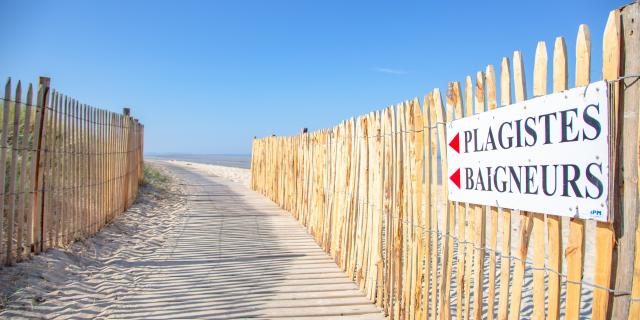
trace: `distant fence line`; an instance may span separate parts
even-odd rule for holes
[[[637,2],[610,12],[603,38],[603,80],[609,80],[612,89],[610,152],[612,223],[590,221],[447,201],[447,186],[445,124],[453,119],[469,116],[479,113],[512,103],[512,89],[517,103],[527,98],[522,54],[516,50],[511,64],[508,58],[502,58],[499,81],[491,64],[474,78],[468,76],[463,84],[449,83],[444,104],[438,88],[427,94],[422,105],[416,99],[345,121],[333,128],[289,137],[268,137],[252,140],[252,187],[292,213],[367,295],[393,319],[478,318],[499,319],[546,318],[640,319],[640,232],[637,221],[639,208],[638,177],[640,76],[640,10]],[[545,43],[540,41],[536,50],[533,77],[533,96],[547,95],[547,64],[551,62],[554,93],[568,89],[568,59],[564,38],[558,37],[553,48],[553,58],[549,60]],[[585,24],[579,27],[575,52],[575,87],[590,84],[591,56],[590,32]],[[594,255],[585,263],[585,250],[592,243]],[[529,296],[529,310],[524,314],[523,294]],[[500,89],[500,102],[497,97],[497,85]]]
[[[144,126],[129,115],[129,108],[120,114],[92,107],[52,90],[49,78],[41,77],[34,96],[34,87],[30,84],[25,89],[19,81],[14,89],[10,78],[7,82],[1,108],[0,175],[2,200],[0,206],[0,264],[11,264],[50,248],[63,246],[73,241],[92,235],[128,208],[134,202],[143,173],[143,146]],[[26,101],[22,95],[26,90]]]

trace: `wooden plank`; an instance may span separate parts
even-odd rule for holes
[[[25,109],[22,138],[20,142],[20,148],[22,151],[21,157],[20,172],[19,193],[17,215],[18,226],[17,235],[17,262],[21,261],[26,256],[30,253],[29,245],[30,245],[30,238],[31,226],[30,211],[27,211],[26,202],[31,190],[27,178],[30,174],[28,165],[28,161],[31,152],[29,143],[31,135],[33,92],[32,84],[28,85],[27,97]],[[25,244],[25,239],[27,240]]]
[[[44,250],[46,250],[53,247],[56,236],[55,232],[57,231],[56,226],[54,202],[56,190],[54,174],[55,174],[54,165],[56,155],[54,151],[57,137],[57,133],[55,129],[55,125],[57,116],[58,97],[59,93],[55,89],[52,93],[50,107],[47,120],[47,133],[48,131],[47,148],[45,151],[47,153],[47,157],[44,181],[45,194],[44,211],[45,222],[44,225],[44,230],[45,236],[43,241],[44,243]]]
[[[405,310],[403,318],[410,320],[412,315],[411,310],[412,294],[411,296],[412,275],[411,271],[412,267],[411,237],[411,223],[413,211],[411,197],[412,190],[411,175],[411,169],[413,158],[411,155],[410,122],[410,105],[406,100],[403,105],[401,138],[403,142],[403,160],[404,164],[403,169],[404,180],[403,187],[403,207],[404,209],[402,221],[403,229],[403,244],[403,263],[404,269],[402,278],[404,291],[403,301]]]
[[[126,155],[121,147],[126,140],[126,136],[122,135],[115,137],[111,135],[111,127],[116,126],[114,129],[120,132],[124,130],[122,122],[111,122],[112,117],[114,120],[114,113],[104,110],[103,109],[101,133],[103,140],[102,150],[103,156],[103,180],[101,184],[101,193],[103,196],[102,207],[104,219],[103,226],[110,222],[126,209],[126,205],[123,200],[123,194],[120,190],[125,190],[125,186],[126,180],[123,176],[123,172],[120,172],[121,163],[125,159]],[[117,159],[114,159],[112,148],[117,147]],[[111,188],[116,185],[119,187],[117,191]],[[114,209],[114,202],[118,203],[117,209]],[[122,202],[122,209],[119,207]],[[119,120],[121,116],[116,119]]]
[[[386,247],[384,268],[385,268],[383,303],[384,313],[391,316],[393,308],[390,308],[393,302],[392,287],[393,253],[393,216],[393,189],[394,185],[393,162],[394,152],[393,154],[392,117],[393,111],[392,107],[388,107],[383,114],[384,128],[383,132],[384,136],[384,196],[385,226],[385,239]]]
[[[463,319],[468,320],[470,316],[471,302],[471,285],[473,274],[473,264],[475,236],[475,223],[476,219],[474,206],[467,203],[465,206],[465,219],[468,221],[465,233],[466,235],[467,246],[465,252],[465,262],[466,262],[464,279],[464,300],[465,298]],[[471,77],[467,76],[465,80],[465,116],[468,117],[474,115],[473,106],[474,97],[473,92],[473,85]]]
[[[94,223],[94,219],[92,207],[93,195],[92,191],[93,177],[95,174],[93,166],[92,146],[93,142],[91,138],[92,132],[92,111],[91,106],[85,105],[85,110],[84,119],[85,123],[84,138],[84,143],[86,162],[85,175],[83,184],[83,188],[85,191],[85,204],[86,226],[85,236],[90,236],[93,234],[92,230]]]
[[[436,108],[438,141],[442,164],[440,170],[442,179],[441,192],[440,194],[443,198],[444,207],[442,209],[445,216],[443,229],[446,231],[443,237],[442,256],[442,270],[441,275],[442,281],[440,285],[440,319],[451,319],[451,311],[450,298],[453,267],[453,245],[451,236],[455,233],[455,204],[446,200],[448,196],[448,181],[447,150],[448,146],[446,134],[446,123],[452,120],[452,116],[455,102],[453,99],[453,88],[451,84],[447,91],[446,102],[446,113],[443,107],[439,91],[435,89],[435,104]]]
[[[407,138],[407,106],[404,102],[399,104],[398,115],[398,126],[399,156],[402,160],[402,165],[399,169],[401,179],[399,182],[399,195],[400,209],[398,212],[399,217],[400,235],[401,241],[399,246],[402,263],[400,270],[400,274],[398,278],[402,288],[400,300],[400,310],[399,317],[402,319],[408,319],[409,309],[409,296],[410,282],[407,280],[410,275],[410,258],[407,244],[407,240],[410,240],[408,232],[409,228],[406,222],[410,219],[410,209],[408,198],[410,191],[410,179],[408,167],[410,166],[409,157],[409,146]]]
[[[82,151],[83,155],[82,164],[82,177],[80,185],[83,199],[82,211],[83,219],[83,237],[86,237],[90,235],[90,229],[91,219],[89,202],[90,204],[90,177],[90,170],[89,139],[88,141],[89,133],[89,113],[87,104],[83,104],[81,113],[82,127],[81,133],[82,137]]]
[[[415,250],[416,264],[416,269],[414,273],[414,293],[413,302],[415,310],[415,317],[422,320],[425,314],[422,309],[422,287],[423,279],[422,275],[423,265],[423,234],[424,216],[422,199],[423,195],[424,163],[424,119],[419,100],[417,97],[413,101],[413,105],[415,117],[414,119],[415,153],[415,180],[414,201],[413,241],[412,245]]]
[[[365,263],[365,256],[367,240],[368,226],[367,227],[369,208],[368,196],[369,154],[369,119],[366,115],[361,117],[361,134],[363,138],[359,140],[361,143],[360,150],[361,154],[360,161],[360,170],[358,176],[359,177],[358,206],[356,232],[356,246],[354,267],[356,280],[356,284],[360,284],[360,289],[363,290],[364,286],[366,270],[364,269]],[[320,157],[320,168],[325,168],[326,161]],[[317,215],[321,217],[324,210],[320,209]],[[324,151],[322,147],[327,146],[322,141],[320,149]],[[320,220],[317,224],[321,225],[323,224]],[[324,140],[324,134],[320,137]]]
[[[0,150],[0,162],[3,168],[5,167],[7,151],[9,147],[8,142],[9,123],[10,115],[11,93],[11,79],[9,78],[6,83],[2,117],[2,130]],[[0,253],[7,252],[1,248],[5,238],[4,236],[5,224],[4,218],[5,204],[4,197],[5,199],[5,188],[6,170],[0,170],[0,195],[2,195],[2,199],[0,199]],[[8,257],[6,257],[0,261],[6,261]],[[10,246],[6,242],[5,247]]]
[[[374,205],[374,226],[373,226],[375,249],[373,252],[374,256],[372,260],[372,276],[375,276],[375,283],[372,284],[371,289],[372,291],[370,297],[380,307],[381,299],[382,284],[383,242],[382,238],[383,218],[383,205],[382,201],[383,197],[382,168],[382,139],[381,132],[382,120],[380,112],[376,112],[375,129],[376,138],[375,139],[375,178],[373,181],[374,195],[371,200]]]
[[[82,235],[82,215],[81,206],[82,200],[80,186],[82,162],[81,154],[80,125],[80,104],[76,99],[73,102],[73,157],[73,200],[74,198],[73,215],[75,217],[74,230],[74,239],[79,239]]]
[[[42,251],[45,251],[50,248],[53,241],[53,211],[51,208],[54,189],[52,175],[52,169],[53,153],[51,152],[55,138],[55,132],[53,129],[53,120],[55,117],[55,106],[57,103],[57,93],[53,88],[50,97],[50,103],[46,105],[47,111],[45,115],[44,124],[46,133],[44,141],[44,150],[43,150],[45,157],[43,167],[43,175],[42,184],[43,195],[40,207],[42,217],[41,221],[42,245]]]
[[[489,207],[490,213],[490,220],[488,233],[489,235],[489,243],[487,247],[489,248],[489,267],[488,272],[489,277],[487,299],[487,319],[493,320],[495,315],[495,302],[497,301],[496,292],[496,253],[498,229],[498,218],[499,210],[496,206]],[[493,65],[487,65],[485,73],[486,97],[488,110],[493,110],[497,108],[497,101],[496,84],[495,71]]]
[[[550,319],[558,319],[560,316],[561,277],[558,275],[563,272],[562,265],[562,220],[560,216],[552,215],[547,215],[547,227],[549,248],[548,257],[548,264],[551,272],[548,272],[548,304],[547,317]],[[562,37],[557,37],[554,44],[553,67],[553,91],[557,93],[568,89],[567,70],[567,55],[565,42]]]
[[[531,219],[529,214],[525,212],[520,212],[520,228],[519,232],[520,244],[520,248],[516,255],[519,260],[515,261],[513,276],[512,296],[509,313],[509,319],[520,319],[520,314],[522,293],[522,289],[524,278],[525,263],[527,255],[529,240],[532,227]],[[516,102],[520,102],[526,100],[526,91],[524,69],[521,53],[516,50],[513,57],[514,89]]]
[[[64,98],[64,103],[61,118],[62,119],[61,124],[62,128],[61,132],[62,138],[62,145],[61,149],[62,155],[61,164],[61,194],[60,192],[62,206],[61,210],[62,218],[62,245],[66,245],[71,241],[70,234],[70,226],[71,222],[70,217],[70,198],[68,184],[70,177],[70,173],[68,167],[70,163],[69,150],[69,106],[70,100],[66,95]]]
[[[625,115],[639,114],[640,87],[636,78],[630,78],[614,83],[614,89],[623,103],[619,105],[618,119],[623,122],[617,133],[618,140],[616,152],[617,166],[615,174],[616,206],[614,212],[619,213],[614,218],[613,225],[616,237],[616,250],[612,266],[615,274],[615,282],[614,286],[617,290],[625,292],[633,291],[634,263],[634,256],[638,248],[635,242],[635,231],[638,225],[638,213],[640,209],[640,197],[638,184],[639,168],[638,152],[640,141],[640,122],[637,117],[629,117]],[[636,2],[623,7],[610,13],[605,29],[603,43],[603,77],[606,81],[618,78],[621,74],[626,75],[640,74],[640,65],[638,53],[640,49],[640,35],[637,24],[640,19],[640,5]],[[612,295],[613,302],[611,312],[608,316],[618,319],[633,318],[630,312],[630,299],[620,295]],[[635,259],[635,265],[640,264],[640,259]],[[634,318],[640,318],[639,314]]]
[[[433,91],[429,93],[425,103],[424,109],[425,118],[428,113],[428,125],[425,126],[428,128],[428,141],[428,150],[427,154],[428,164],[425,169],[428,176],[428,180],[424,180],[428,187],[425,225],[427,244],[425,263],[425,282],[424,303],[423,308],[428,309],[425,315],[434,320],[437,316],[437,297],[438,287],[437,283],[438,263],[438,247],[437,234],[438,230],[437,211],[437,197],[438,193],[437,174],[437,134],[436,121],[437,123],[435,100],[434,95],[437,94]]]
[[[100,211],[99,209],[100,201],[99,186],[101,175],[99,145],[99,110],[93,107],[91,109],[90,123],[91,129],[90,137],[91,145],[91,161],[92,171],[90,187],[92,196],[91,199],[91,213],[93,221],[91,228],[91,234],[93,235],[98,231],[101,221]]]
[[[52,247],[57,247],[61,246],[62,231],[63,219],[61,207],[61,202],[62,198],[61,193],[62,189],[61,184],[62,177],[60,168],[62,160],[61,147],[62,143],[61,126],[61,119],[63,107],[63,94],[58,94],[57,110],[54,116],[54,122],[55,126],[54,135],[55,137],[54,146],[52,150],[53,155],[52,164],[52,176],[54,180],[54,192],[52,195],[52,203],[55,216],[54,225],[54,242],[52,243]]]
[[[438,236],[439,228],[438,222],[439,208],[438,204],[440,195],[438,181],[438,133],[437,128],[438,124],[437,109],[442,107],[440,94],[438,89],[434,89],[430,94],[429,105],[429,126],[431,131],[430,140],[430,146],[431,150],[430,155],[431,159],[430,163],[431,177],[430,181],[431,185],[431,202],[429,217],[431,224],[428,235],[431,237],[430,264],[431,275],[430,295],[430,319],[437,319],[438,311],[437,305],[438,301],[438,284],[439,280],[438,273],[440,267],[438,250],[439,246]]]
[[[95,118],[94,133],[95,135],[94,150],[96,162],[96,174],[94,184],[96,195],[95,203],[96,225],[94,231],[97,233],[106,221],[106,215],[104,210],[105,200],[103,192],[105,170],[105,157],[103,153],[103,148],[105,144],[103,132],[104,112],[96,108],[95,113]]]
[[[414,279],[417,268],[417,260],[415,254],[413,243],[415,229],[414,226],[415,215],[414,200],[416,184],[415,161],[415,153],[416,149],[415,142],[415,116],[412,102],[406,101],[404,104],[404,128],[402,136],[404,141],[405,151],[404,155],[405,165],[405,201],[406,215],[403,222],[404,228],[404,237],[408,240],[404,242],[405,260],[405,269],[403,281],[405,282],[405,292],[404,299],[406,314],[404,319],[415,319],[415,311],[413,302],[415,294]]]
[[[103,175],[101,184],[102,204],[102,208],[104,219],[102,226],[106,225],[126,209],[126,205],[123,200],[123,192],[119,192],[125,189],[126,179],[123,178],[123,173],[119,171],[121,163],[126,156],[121,146],[126,140],[126,136],[120,135],[117,137],[112,136],[111,128],[115,126],[114,130],[123,131],[123,124],[119,122],[111,122],[112,119],[116,120],[113,113],[105,110],[102,113],[102,121],[101,132],[103,143],[102,142]],[[114,159],[112,148],[117,147],[117,159]],[[120,186],[117,191],[113,189],[114,185]],[[117,209],[114,209],[114,203],[118,204]],[[122,208],[119,207],[122,202]],[[117,120],[122,117],[118,116]]]
[[[481,319],[483,316],[483,295],[484,291],[483,286],[484,267],[485,227],[486,206],[474,205],[475,216],[474,245],[477,248],[482,248],[482,250],[475,250],[474,257],[474,278],[473,287],[474,285],[473,301],[474,319]],[[485,111],[485,95],[484,74],[481,72],[477,72],[476,76],[475,97],[475,113],[481,113]]]
[[[544,214],[538,213],[531,213],[534,242],[533,243],[533,310],[532,319],[545,319],[545,273],[544,269],[545,265],[545,218]],[[548,59],[545,41],[541,41],[537,44],[534,67],[533,92],[533,96],[542,96],[547,94],[547,73]]]
[[[43,146],[46,133],[46,108],[49,97],[49,90],[50,78],[40,77],[38,90],[36,119],[34,133],[34,146],[36,150],[35,155],[32,159],[32,165],[33,197],[29,203],[27,212],[33,212],[34,227],[32,233],[34,238],[32,242],[33,247],[32,251],[39,253],[42,249],[43,245],[42,228],[42,210],[41,203],[44,198],[43,182],[45,155],[43,151]]]
[[[465,216],[465,205],[460,202],[456,202],[455,206],[457,233],[456,238],[458,242],[457,244],[456,277],[456,319],[462,319],[463,303],[463,293],[465,285],[464,271],[465,259],[464,249],[466,217]],[[451,108],[456,119],[462,119],[462,109],[463,105],[460,86],[459,82],[453,82],[448,85],[447,101],[449,112]],[[452,231],[449,235],[453,235]]]
[[[498,314],[498,320],[506,320],[508,315],[509,305],[509,287],[510,289],[511,260],[509,256],[511,255],[511,210],[503,208],[501,209],[502,219],[502,234],[501,257],[500,284]],[[501,95],[500,102],[501,106],[511,105],[511,92],[510,69],[509,61],[507,57],[503,57],[501,63],[500,90]]]
[[[565,317],[568,319],[577,319],[580,315],[581,293],[581,284],[583,272],[584,255],[585,221],[578,218],[571,218],[569,225],[569,236],[565,253],[565,257],[567,265],[567,277],[565,311]],[[590,35],[588,27],[584,24],[579,27],[576,45],[576,58],[575,81],[575,87],[582,86],[589,84],[590,74]]]
[[[425,200],[425,214],[423,226],[425,231],[422,247],[424,266],[422,276],[423,283],[422,296],[422,300],[423,318],[426,319],[430,314],[429,303],[430,281],[431,265],[430,261],[431,251],[431,236],[429,232],[432,227],[431,211],[432,203],[432,172],[431,168],[432,164],[431,149],[430,145],[432,132],[430,120],[431,92],[424,97],[423,104],[423,118],[425,153],[425,168],[424,172]]]
[[[626,143],[622,141],[619,131],[620,121],[624,121],[623,128],[631,124],[631,131],[626,132],[632,136],[637,132],[637,122],[635,127],[631,121],[626,121],[619,117],[620,107],[624,113],[630,112],[637,113],[637,106],[631,107],[629,111],[620,106],[619,94],[616,94],[610,108],[610,122],[609,163],[614,165],[610,165],[609,173],[610,181],[609,188],[613,194],[609,196],[608,206],[610,212],[614,214],[613,221],[617,223],[618,229],[622,231],[621,227],[629,222],[633,223],[638,211],[636,206],[637,196],[637,191],[632,189],[636,186],[632,181],[627,181],[631,188],[631,193],[627,194],[631,199],[626,200],[624,194],[620,194],[619,190],[624,190],[623,186],[618,190],[618,173],[623,171],[619,163],[619,143],[623,143],[622,148],[627,150],[632,149],[630,160],[627,164],[632,173],[636,163],[633,158],[637,159],[637,142]],[[612,272],[616,267],[617,260],[613,260],[617,253],[616,236],[613,223],[605,222],[597,222],[595,238],[596,261],[594,273],[594,284],[601,287],[610,288],[615,285],[616,277]],[[603,40],[603,80],[616,80],[620,75],[620,39],[619,24],[620,16],[614,11],[610,14],[605,28]],[[611,309],[613,297],[609,292],[595,287],[593,296],[592,319],[606,319],[611,317]],[[626,204],[631,204],[633,212],[625,214],[620,209],[620,195],[625,203],[621,207],[628,211]],[[618,84],[614,83],[613,92],[618,92]],[[628,236],[626,243],[632,242],[632,237]],[[625,105],[634,104],[626,101]],[[636,182],[638,177],[636,171],[635,176]],[[631,230],[636,229],[631,225]],[[629,179],[634,175],[628,175]],[[624,163],[622,165],[627,168]]]
[[[393,243],[392,264],[392,286],[393,290],[391,293],[393,301],[390,307],[393,311],[392,318],[402,319],[404,316],[404,302],[402,293],[404,289],[403,272],[405,265],[403,248],[404,236],[404,227],[403,223],[404,215],[404,183],[404,162],[402,131],[403,131],[402,122],[404,105],[400,103],[393,107],[392,116],[392,127],[391,131],[392,135],[393,163],[392,210],[390,217],[392,222],[392,238],[389,240]]]
[[[624,130],[629,130],[623,136],[623,165],[625,169],[623,179],[624,189],[625,227],[626,231],[622,234],[618,233],[619,239],[618,259],[634,259],[625,253],[631,250],[629,237],[635,237],[634,262],[632,270],[630,264],[618,260],[618,266],[616,284],[616,288],[623,290],[631,286],[631,300],[629,304],[627,319],[640,319],[640,224],[637,220],[639,216],[635,216],[636,222],[635,233],[628,227],[633,221],[633,213],[639,211],[638,204],[640,197],[640,180],[638,176],[640,165],[637,154],[633,157],[633,150],[638,150],[638,143],[640,143],[640,131],[638,127],[640,122],[640,111],[635,109],[636,118],[625,118]],[[624,67],[624,75],[640,74],[640,60],[637,55],[640,50],[640,30],[638,30],[638,21],[640,21],[640,6],[637,2],[620,8],[621,22],[621,33],[623,37]],[[640,88],[637,78],[624,79],[619,85],[624,85],[623,98],[625,102],[623,107],[626,114],[638,106],[640,98]],[[622,299],[614,298],[613,317],[623,314],[617,310],[625,311]],[[629,144],[633,144],[634,134],[631,129],[635,124],[636,128],[635,137],[636,148],[629,148]],[[629,277],[629,272],[633,272],[633,276],[632,284],[623,284]],[[635,176],[635,186],[633,181]],[[635,188],[635,194],[632,193]]]
[[[15,93],[15,100],[13,112],[12,139],[11,156],[9,170],[9,187],[7,191],[8,194],[3,194],[3,199],[0,201],[7,201],[9,206],[7,212],[7,231],[6,254],[6,265],[12,265],[15,261],[13,249],[14,233],[16,220],[15,216],[16,202],[16,179],[18,166],[17,163],[18,150],[19,146],[18,139],[20,123],[22,90],[20,81],[18,81]],[[2,169],[7,162],[2,162]],[[6,212],[0,211],[0,215],[2,215]],[[10,116],[7,113],[5,117]],[[1,183],[5,183],[3,179]]]
[[[55,151],[57,156],[55,173],[57,177],[57,188],[56,199],[58,215],[58,241],[55,246],[62,246],[66,244],[66,222],[65,203],[66,201],[64,185],[65,177],[64,165],[66,161],[65,146],[64,148],[65,138],[65,131],[64,122],[65,106],[67,98],[63,95],[60,95],[60,104],[58,112],[58,128],[57,132],[58,140],[57,146]]]
[[[119,213],[121,208],[119,207],[117,212],[109,210],[111,205],[112,199],[118,199],[122,192],[114,193],[116,192],[108,193],[109,187],[111,184],[120,182],[120,179],[116,180],[112,180],[110,174],[112,167],[116,165],[111,162],[111,154],[109,151],[113,142],[117,146],[121,141],[120,137],[114,142],[108,134],[108,126],[113,125],[118,126],[118,130],[121,130],[119,122],[110,124],[108,116],[112,113],[105,110],[99,110],[98,117],[98,123],[97,127],[99,140],[100,140],[98,153],[99,153],[98,163],[100,173],[98,185],[98,191],[99,199],[98,203],[100,215],[100,220],[99,227],[101,228],[114,218]],[[122,157],[121,152],[118,157]]]
[[[401,215],[402,233],[403,270],[402,275],[403,290],[402,303],[403,310],[400,315],[402,319],[411,319],[412,317],[412,277],[412,255],[410,243],[412,239],[411,231],[412,209],[411,192],[412,194],[411,172],[411,168],[413,160],[411,153],[411,118],[411,111],[410,106],[406,101],[403,102],[400,116],[400,132],[399,136],[402,142],[402,156],[404,164],[402,168],[403,182],[402,186],[403,190],[402,199],[402,205],[404,209]]]
[[[55,154],[52,152],[56,138],[55,125],[55,120],[57,114],[58,92],[52,89],[51,100],[47,106],[49,110],[46,115],[46,124],[45,129],[47,133],[45,137],[46,146],[44,151],[45,155],[43,182],[43,202],[41,207],[42,213],[42,250],[45,251],[53,246],[55,227],[55,219],[53,205],[54,194],[56,190],[53,177],[53,166]]]
[[[71,229],[71,237],[72,241],[78,240],[79,220],[79,212],[78,207],[80,203],[80,200],[78,196],[78,183],[77,185],[79,171],[78,164],[78,137],[77,133],[78,127],[78,103],[76,99],[71,99],[70,106],[70,113],[69,117],[70,125],[70,181],[70,195],[72,200],[71,211],[72,218]]]

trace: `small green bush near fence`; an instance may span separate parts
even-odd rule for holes
[[[143,185],[147,186],[152,185],[158,187],[163,187],[170,182],[170,177],[164,174],[158,169],[146,163],[144,165],[144,170]]]

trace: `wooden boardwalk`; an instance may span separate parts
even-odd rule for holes
[[[156,252],[157,260],[146,261],[151,270],[146,277],[139,279],[136,290],[122,295],[111,314],[114,318],[246,318],[329,319],[336,318],[359,319],[385,319],[380,310],[368,300],[306,232],[304,228],[286,212],[267,199],[247,187],[218,178],[204,176],[196,172],[166,163],[165,165],[182,179],[188,196],[188,203],[183,224],[172,231],[168,244]]]

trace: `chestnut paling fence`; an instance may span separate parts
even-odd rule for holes
[[[607,223],[447,201],[447,145],[445,139],[446,122],[514,103],[527,99],[523,55],[516,50],[512,59],[502,58],[498,78],[493,65],[460,83],[449,83],[444,102],[438,88],[427,94],[422,104],[416,99],[345,121],[333,128],[287,137],[268,137],[253,140],[251,186],[287,210],[304,225],[320,245],[333,256],[336,262],[360,287],[363,292],[393,319],[478,318],[588,318],[640,319],[640,230],[637,223],[639,207],[638,180],[640,68],[640,19],[638,2],[610,12],[603,38],[603,79],[609,81],[612,99],[610,121],[610,210],[614,219]],[[546,95],[549,76],[554,93],[568,89],[569,56],[575,56],[575,88],[590,84],[591,56],[590,32],[585,24],[579,27],[575,49],[568,52],[563,37],[556,38],[550,57],[545,42],[539,42],[535,53],[532,96]]]
[[[25,89],[20,82],[13,86],[10,78],[7,82],[0,110],[1,131],[0,136],[0,193],[2,197],[0,204],[0,264],[11,264],[52,247],[61,246],[93,234],[128,208],[135,199],[143,171],[143,138],[144,126],[130,116],[127,108],[123,114],[118,114],[86,105],[50,89],[50,78],[41,77],[36,89],[30,83]]]

